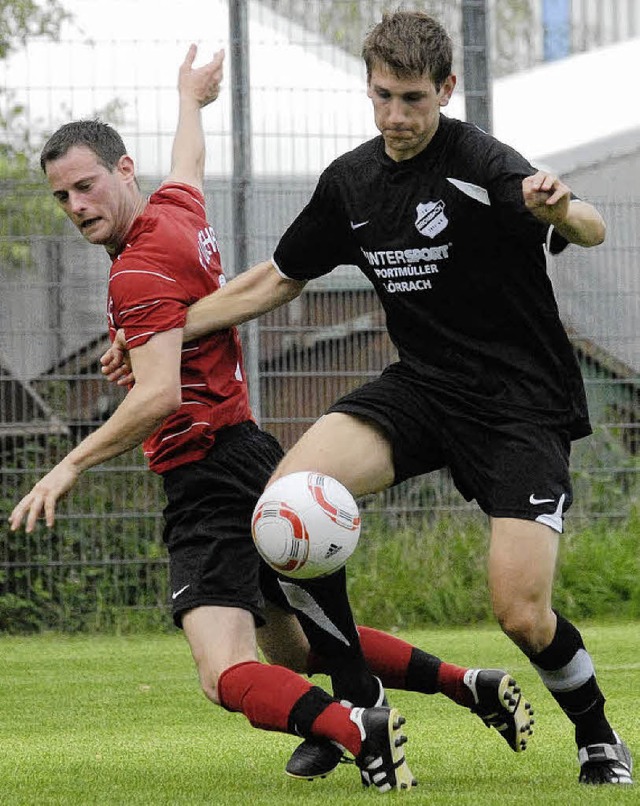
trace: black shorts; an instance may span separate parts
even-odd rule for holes
[[[434,389],[433,383],[399,361],[387,368],[380,377],[346,395],[330,407],[328,411],[353,414],[375,422],[386,434],[392,446],[396,482],[447,467],[457,488],[468,501],[475,499],[484,513],[496,517],[510,517],[542,522],[562,533],[562,516],[573,502],[569,466],[571,440],[567,428],[531,422],[496,409],[484,413],[476,407],[467,406],[460,398]]]
[[[184,465],[163,474],[166,498],[164,540],[169,551],[172,607],[174,622],[180,627],[183,613],[198,606],[211,605],[242,608],[252,613],[258,625],[264,623],[263,612],[264,601],[260,581],[263,577],[266,585],[281,604],[283,599],[273,572],[261,560],[252,540],[250,524],[255,505],[273,471],[284,454],[276,439],[252,422],[246,422],[220,430],[212,448],[204,459]]]

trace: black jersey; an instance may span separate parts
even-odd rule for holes
[[[402,359],[431,380],[435,391],[448,395],[487,418],[510,416],[567,427],[574,439],[590,432],[584,388],[579,367],[560,319],[546,264],[548,247],[557,252],[568,243],[527,210],[522,199],[522,179],[536,171],[519,153],[472,125],[441,116],[436,134],[425,150],[408,161],[395,162],[386,155],[382,137],[377,137],[335,160],[323,173],[309,203],[281,238],[273,256],[276,266],[287,277],[303,281],[325,274],[340,264],[356,264],[371,281],[385,309],[388,331]]]

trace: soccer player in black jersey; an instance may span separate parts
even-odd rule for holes
[[[253,267],[189,309],[185,339],[243,322],[296,298],[307,282],[343,264],[356,264],[373,284],[385,311],[388,330],[400,357],[377,378],[335,402],[286,455],[273,478],[299,470],[314,470],[337,478],[356,496],[380,491],[411,477],[446,467],[464,498],[476,501],[490,522],[489,581],[494,612],[503,630],[524,652],[574,727],[583,784],[631,784],[632,760],[628,749],[609,724],[591,658],[576,627],[552,608],[552,585],[563,518],[572,501],[569,467],[570,442],[591,433],[582,376],[560,318],[546,267],[548,257],[571,243],[590,248],[604,241],[606,225],[594,207],[576,198],[557,176],[536,169],[514,150],[473,126],[442,115],[457,83],[451,69],[451,39],[438,22],[422,12],[400,11],[385,15],[364,40],[363,55],[367,70],[367,89],[380,135],[334,161],[322,174],[310,201],[283,235],[272,259]]]

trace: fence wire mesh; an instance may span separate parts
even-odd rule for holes
[[[76,0],[66,4],[73,15],[57,43],[35,38],[8,58],[0,98],[3,118],[14,122],[0,137],[0,445],[2,452],[0,495],[5,516],[23,493],[79,440],[107,418],[123,396],[101,379],[99,357],[107,345],[105,312],[107,256],[84,243],[51,203],[41,177],[30,168],[45,136],[67,119],[99,115],[117,125],[138,165],[145,189],[156,186],[168,165],[175,114],[175,70],[194,34],[207,52],[228,44],[227,2],[187,2],[176,21],[174,4],[155,4],[144,38],[123,38],[116,26],[121,12],[145,14],[146,2]],[[374,135],[358,53],[363,34],[390,2],[275,0],[249,3],[252,171],[247,200],[247,251],[250,264],[269,256],[281,233],[309,197],[319,172],[334,156]],[[608,241],[596,250],[569,249],[551,270],[560,308],[585,374],[595,434],[575,447],[573,520],[626,517],[637,498],[640,400],[638,162],[614,141],[589,165],[573,163],[569,184],[599,206],[608,223]],[[56,529],[18,538],[0,524],[0,614],[18,610],[26,626],[49,607],[52,626],[85,627],[108,621],[118,609],[163,609],[166,601],[166,558],[162,543],[163,495],[160,480],[148,472],[138,451],[89,471],[59,507]],[[289,447],[335,398],[378,374],[394,357],[379,305],[368,282],[349,266],[309,285],[301,299],[262,318],[249,346],[257,366],[262,425]],[[228,95],[206,121],[209,170],[206,185],[207,208],[222,247],[223,263],[229,276],[245,268],[235,262],[233,143]],[[541,2],[493,0],[490,9],[493,77],[538,65],[543,57],[544,22]],[[412,480],[362,503],[368,512],[382,512],[391,524],[415,517],[478,514],[455,491],[446,473]],[[569,52],[588,51],[639,35],[635,2],[589,3],[571,2]],[[462,64],[460,39],[462,2],[411,3],[440,17],[455,37],[457,64]],[[463,91],[453,116],[464,116]]]

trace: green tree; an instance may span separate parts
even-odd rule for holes
[[[43,205],[53,206],[42,193],[40,178],[37,174],[35,160],[38,144],[34,144],[27,123],[24,106],[19,100],[14,90],[0,87],[0,263],[21,267],[29,262],[29,247],[23,237],[35,221],[53,221],[55,226],[61,220],[50,210],[43,216]],[[0,61],[4,61],[13,53],[26,45],[31,38],[42,37],[58,40],[63,22],[71,17],[58,0],[3,0],[0,4]]]
[[[40,36],[57,39],[63,22],[72,16],[65,11],[58,0],[45,0],[39,3],[32,0],[4,0],[0,5],[0,59],[5,59],[15,50],[25,45],[30,38]]]

